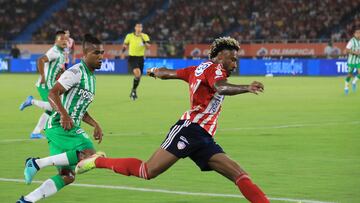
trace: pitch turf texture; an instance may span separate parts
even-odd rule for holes
[[[250,94],[226,97],[220,118],[216,140],[232,158],[238,161],[270,198],[284,198],[290,200],[275,200],[271,202],[299,202],[300,199],[327,202],[360,202],[360,90],[347,96],[343,94],[344,78],[286,77],[265,78],[261,77],[234,77],[229,80],[235,83],[248,83],[255,79],[265,84],[265,93],[257,96]],[[105,136],[102,144],[96,145],[97,149],[105,151],[110,157],[137,157],[146,160],[161,143],[169,129],[189,107],[189,99],[187,85],[181,81],[163,81],[143,77],[138,91],[139,99],[134,102],[129,99],[132,77],[128,76],[114,76],[98,75],[95,99],[89,111],[102,126]],[[242,198],[161,193],[152,190],[157,189],[186,192],[241,195],[233,183],[213,172],[201,173],[190,159],[181,160],[169,170],[154,180],[146,181],[132,177],[127,177],[116,174],[109,170],[96,170],[77,177],[76,183],[95,185],[118,186],[126,186],[118,189],[76,186],[67,187],[55,195],[41,202],[53,202],[76,203],[80,202],[97,203],[101,202],[148,203],[176,203],[219,202],[226,203],[247,201]],[[0,74],[0,133],[1,137],[0,142],[0,202],[15,202],[18,197],[35,189],[39,183],[28,186],[21,182],[13,182],[3,179],[23,179],[24,160],[31,155],[43,157],[48,155],[48,148],[46,140],[27,140],[42,111],[32,106],[23,112],[18,111],[19,104],[30,94],[39,98],[34,85],[38,75],[20,75]],[[56,174],[55,167],[48,167],[37,174],[35,181],[44,180]],[[137,191],[126,187],[151,189],[149,191]],[[93,130],[84,124],[82,124],[90,135]]]

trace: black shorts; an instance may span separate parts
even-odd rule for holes
[[[142,56],[129,56],[128,59],[128,64],[129,70],[131,73],[133,69],[138,68],[142,71],[140,72],[143,73],[144,63],[144,57]]]
[[[197,165],[202,171],[211,171],[212,169],[208,164],[209,159],[214,155],[220,153],[225,153],[221,147],[216,143],[211,135],[199,125],[196,123],[192,123],[187,120],[180,120],[173,126],[172,126],[166,138],[161,145],[161,147],[169,152],[179,158],[183,158],[190,157]]]

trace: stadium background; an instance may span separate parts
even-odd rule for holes
[[[79,1],[71,0],[1,0],[0,5],[0,61],[1,125],[0,158],[6,162],[1,164],[0,197],[5,202],[12,202],[36,186],[27,187],[21,184],[23,161],[29,155],[47,156],[47,146],[44,140],[33,142],[26,139],[41,110],[35,109],[20,113],[17,109],[22,99],[29,94],[37,95],[34,86],[37,74],[11,74],[16,73],[36,73],[36,59],[50,47],[53,40],[53,33],[60,29],[68,29],[78,45],[83,34],[90,32],[105,42],[106,59],[99,73],[117,75],[98,75],[98,93],[91,111],[102,124],[107,138],[100,147],[113,156],[139,156],[146,159],[162,140],[166,131],[188,107],[186,87],[175,82],[155,81],[144,77],[140,91],[140,100],[135,103],[130,102],[127,94],[130,89],[131,76],[122,76],[128,72],[126,60],[118,59],[125,33],[132,32],[135,22],[142,22],[152,41],[152,48],[148,51],[145,67],[164,66],[175,69],[198,63],[206,59],[209,45],[214,38],[221,36],[232,36],[241,43],[238,77],[232,78],[231,82],[244,83],[257,80],[265,82],[266,90],[264,95],[256,98],[248,95],[227,99],[220,121],[218,140],[229,154],[248,170],[275,202],[360,202],[359,119],[359,94],[350,94],[347,98],[343,94],[343,77],[337,77],[347,74],[346,57],[343,52],[346,43],[351,37],[354,26],[360,27],[360,1],[348,0],[275,0],[270,2],[262,0],[225,1],[155,0],[138,1],[120,0],[116,1],[104,0]],[[66,189],[45,202],[119,202],[119,197],[126,202],[222,202],[246,201],[226,197],[222,194],[240,195],[234,187],[219,176],[199,174],[190,161],[184,161],[155,181],[147,183],[105,172],[95,172],[80,178],[78,182],[93,185],[129,186],[130,187],[203,193],[189,196],[128,190],[114,190],[76,187]],[[13,58],[10,53],[15,44],[21,50],[20,58]],[[54,171],[50,169],[39,175],[37,180],[43,180]],[[76,46],[76,58],[81,59],[80,47]],[[221,194],[215,197],[207,197],[204,193]],[[288,77],[262,78],[267,75]]]

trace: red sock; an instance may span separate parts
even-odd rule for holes
[[[127,176],[134,176],[146,179],[148,179],[147,168],[146,163],[141,161],[141,160],[134,158],[106,158],[100,157],[95,160],[96,169],[97,168],[107,168],[112,170],[117,173]]]
[[[248,174],[241,174],[236,180],[236,184],[240,190],[244,197],[252,203],[268,203],[270,202],[265,195],[261,190],[261,189],[257,187],[258,186],[254,184],[247,175]]]

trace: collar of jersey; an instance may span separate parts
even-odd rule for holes
[[[93,72],[90,71],[86,64],[82,59],[81,62],[81,63],[84,67],[87,73],[93,75]]]

